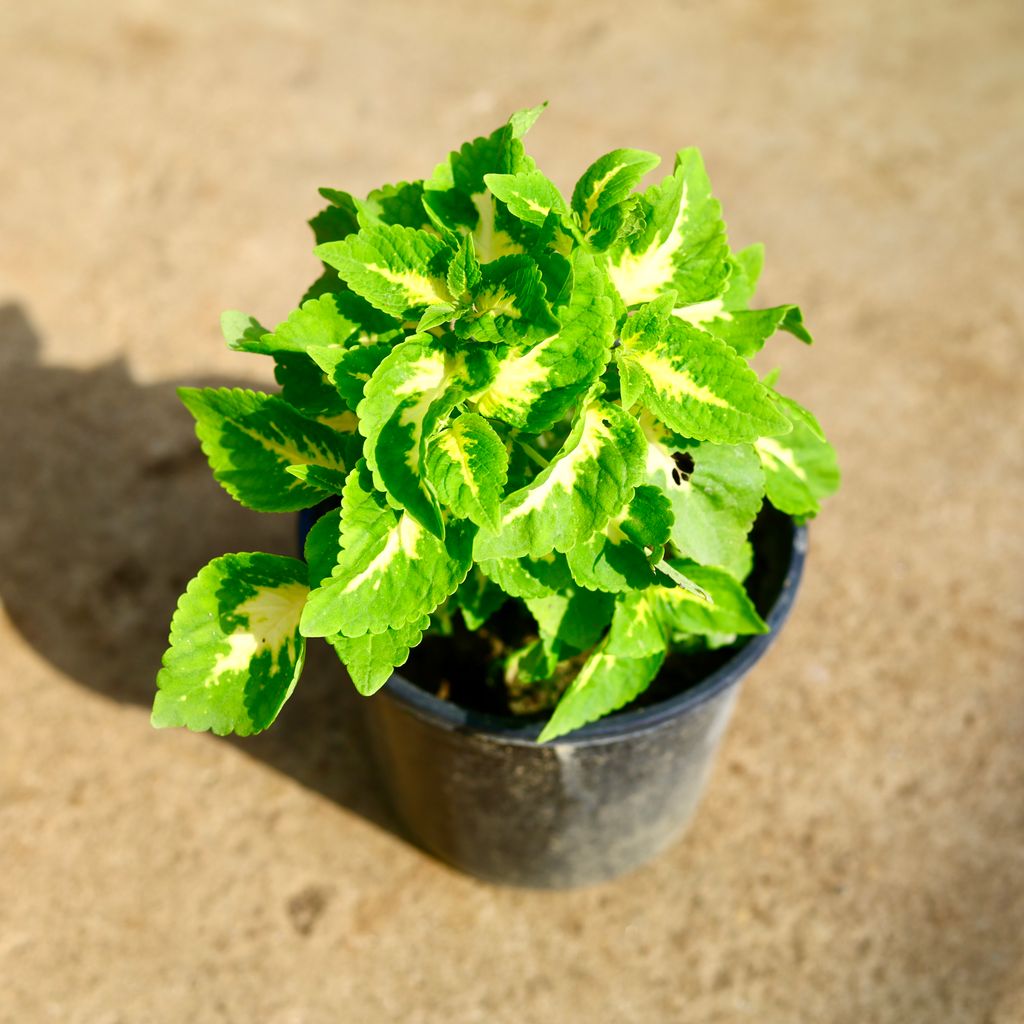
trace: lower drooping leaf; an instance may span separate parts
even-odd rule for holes
[[[296,511],[313,505],[324,498],[325,492],[298,479],[287,470],[292,465],[316,465],[346,475],[354,462],[353,438],[300,414],[279,397],[242,389],[180,388],[179,395],[196,420],[196,430],[215,477],[235,499],[247,507],[266,512]]]
[[[535,479],[502,502],[499,530],[479,533],[474,550],[475,559],[540,557],[553,551],[566,552],[602,528],[621,511],[642,477],[646,445],[636,419],[618,407],[595,399],[582,410],[573,429],[558,455]]]
[[[627,383],[637,399],[671,429],[684,436],[700,440],[732,444],[755,441],[758,437],[786,433],[789,422],[778,412],[770,393],[743,359],[725,342],[676,318],[670,318],[660,339],[638,338],[635,345],[629,344],[624,331],[623,346],[616,353],[625,392]]]
[[[606,527],[567,552],[566,557],[574,578],[581,586],[608,592],[621,592],[648,587],[655,583],[656,575],[648,552],[662,547],[668,541],[673,519],[669,499],[655,487],[643,484],[637,488],[631,501]]]
[[[561,645],[579,650],[586,650],[598,641],[611,620],[614,607],[614,599],[608,594],[574,587],[565,592],[543,597],[526,599],[526,605],[536,621],[542,639],[553,641],[557,640]]]
[[[479,629],[507,600],[509,595],[477,567],[474,567],[456,592],[454,600],[461,611],[467,628],[472,631]]]
[[[665,658],[666,646],[664,632],[648,603],[645,593],[623,596],[617,600],[611,627],[607,635],[593,651],[565,692],[538,738],[541,743],[557,738],[624,706],[645,690],[657,674]]]
[[[407,514],[391,508],[382,493],[373,489],[372,476],[362,460],[346,482],[340,518],[340,552],[331,576],[311,593],[300,624],[305,636],[329,636],[339,633],[350,638],[405,626],[427,615],[458,588],[472,565],[472,526],[459,520],[449,523],[444,542],[432,535]]]
[[[438,422],[450,413],[456,404],[482,389],[493,378],[494,358],[485,348],[474,348],[462,353],[449,354],[439,339],[429,335],[415,335],[399,345],[381,363],[366,386],[363,401],[358,405],[359,428],[366,440],[364,452],[376,482],[419,523],[436,536],[443,536],[441,512],[436,496],[426,477],[426,446]]]
[[[354,638],[337,635],[327,638],[347,670],[357,691],[364,696],[369,696],[376,692],[390,679],[394,669],[404,664],[408,657],[410,650],[419,644],[423,633],[429,624],[429,615],[419,620],[398,629],[389,629],[377,634],[370,633]]]
[[[745,635],[768,632],[768,627],[757,612],[741,583],[725,570],[702,565],[690,560],[681,559],[670,562],[673,567],[695,583],[709,596],[710,602],[682,587],[653,589],[647,592],[657,601],[658,614],[666,627],[675,633],[690,634],[722,634]]]
[[[550,429],[590,387],[603,371],[611,355],[614,322],[607,278],[592,256],[577,249],[572,256],[573,291],[569,306],[560,312],[561,325],[557,332],[526,351],[511,349],[500,360],[494,380],[477,398],[477,409],[481,413],[532,433]]]
[[[646,480],[670,499],[673,515],[671,539],[678,553],[704,564],[724,567],[742,579],[748,566],[749,557],[746,540],[764,498],[764,475],[757,455],[751,445],[724,446],[675,438],[646,413],[639,418],[647,440]]]
[[[500,503],[507,477],[508,453],[503,443],[486,419],[476,413],[466,413],[456,418],[427,444],[426,474],[441,503],[459,518],[468,518],[479,526],[498,527]]]
[[[232,732],[243,736],[262,731],[272,723],[293,689],[302,668],[306,644],[297,627],[308,592],[306,565],[294,559],[258,553],[229,554],[209,562],[190,583],[171,622],[170,645],[159,674],[151,721],[157,727],[183,726],[196,731],[210,730],[221,736]]]

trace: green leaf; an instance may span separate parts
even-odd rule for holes
[[[643,474],[646,445],[637,421],[617,406],[595,399],[581,411],[574,427],[558,455],[535,479],[502,502],[500,526],[497,531],[480,531],[474,551],[477,560],[530,556],[536,558],[554,551],[568,551],[600,529],[623,508]]]
[[[564,555],[552,552],[535,559],[526,557],[515,559],[495,559],[480,561],[477,566],[509,596],[526,599],[546,597],[575,586]]]
[[[508,595],[475,565],[455,594],[455,603],[460,608],[467,628],[472,631],[478,630],[508,599]]]
[[[481,266],[481,280],[473,291],[472,304],[455,326],[457,335],[495,343],[526,344],[538,341],[557,331],[559,324],[545,299],[546,292],[539,265],[528,255],[509,255],[494,260]]]
[[[298,621],[308,593],[305,565],[297,560],[259,553],[229,554],[213,560],[192,580],[180,601],[171,623],[170,645],[157,678],[158,691],[153,704],[152,723],[156,728],[183,726],[195,731],[210,730],[221,736],[232,732],[243,736],[262,731],[274,721],[293,689],[302,669],[306,644],[298,631]]]
[[[519,685],[530,685],[546,681],[554,675],[563,654],[560,644],[556,641],[537,639],[512,652],[507,659],[505,671],[506,683],[513,682]]]
[[[427,443],[426,475],[441,503],[459,518],[468,518],[479,526],[497,527],[499,522],[500,502],[507,478],[508,454],[504,444],[485,418],[475,413],[464,413]]]
[[[566,592],[535,598],[528,598],[525,603],[536,621],[542,638],[581,651],[590,648],[598,641],[611,620],[614,607],[614,600],[611,595],[573,586]]]
[[[659,609],[657,591],[653,590],[631,592],[619,595],[617,599],[611,628],[606,649],[607,655],[623,658],[639,658],[666,653],[668,638],[665,627],[658,614]]]
[[[330,205],[322,210],[308,222],[313,231],[317,244],[340,240],[359,230],[357,201],[347,192],[322,187],[320,194],[329,201]]]
[[[572,731],[626,705],[646,689],[657,674],[665,658],[664,643],[659,649],[643,611],[647,606],[636,598],[617,601],[611,628],[607,636],[595,649],[565,692],[538,738],[538,742],[547,742]]]
[[[824,438],[814,417],[791,400],[785,399],[779,405],[790,417],[792,432],[780,437],[761,437],[754,445],[764,471],[766,492],[769,500],[777,509],[791,516],[810,517],[816,515],[823,499],[836,492],[841,481],[835,451]]]
[[[756,286],[763,268],[764,258],[764,245],[756,243],[736,253],[730,254],[729,261],[731,270],[723,297],[724,308],[728,310],[743,310],[748,308],[756,290]]]
[[[710,602],[684,588],[653,588],[647,592],[657,603],[658,614],[665,626],[674,633],[689,634],[725,634],[744,635],[765,633],[769,629],[757,612],[740,582],[723,569],[700,565],[692,560],[679,559],[670,561],[671,566],[697,584],[709,596]]]
[[[370,227],[378,225],[401,226],[416,229],[431,227],[430,220],[423,206],[424,187],[422,180],[385,185],[370,192],[364,201],[355,200],[358,211],[358,220],[361,227]]]
[[[286,467],[287,471],[300,480],[328,494],[341,495],[348,473],[341,473],[335,470],[319,466],[303,465],[293,465]]]
[[[401,328],[400,322],[376,309],[355,293],[333,291],[306,301],[272,332],[266,332],[256,340],[250,339],[232,346],[250,351],[271,353],[306,352],[314,347],[333,348],[372,343],[382,337],[391,337]]]
[[[315,589],[331,576],[340,552],[340,508],[333,508],[321,515],[307,533],[304,545],[304,555],[308,568],[308,581],[311,589]]]
[[[365,389],[363,401],[358,406],[359,428],[366,440],[364,452],[378,486],[409,512],[411,516],[437,537],[443,536],[440,507],[426,475],[426,447],[441,419],[448,416],[456,405],[480,391],[493,378],[495,367],[494,357],[486,349],[476,348],[452,355],[440,340],[428,335],[415,335],[396,347],[378,366]]]
[[[261,341],[267,330],[253,317],[238,310],[229,310],[222,312],[220,320],[222,333],[229,348],[236,350],[264,352]]]
[[[690,438],[732,444],[754,441],[759,437],[785,433],[788,429],[788,420],[779,413],[770,393],[742,358],[724,342],[701,330],[674,318],[670,318],[660,339],[651,331],[633,335],[631,319],[623,330],[622,347],[615,353],[623,380],[624,401],[630,402],[635,396],[672,430]],[[630,399],[625,398],[628,383],[631,394]]]
[[[630,306],[653,300],[669,289],[675,290],[681,306],[722,295],[731,269],[727,241],[719,203],[713,198],[708,178],[698,150],[691,148],[678,152],[673,174],[643,194],[644,230],[628,242],[615,245],[609,252],[609,274],[625,305]]]
[[[453,303],[441,303],[427,307],[417,324],[416,329],[417,333],[424,333],[460,317],[464,312]]]
[[[402,320],[416,320],[426,307],[451,301],[446,282],[447,267],[452,252],[443,240],[425,231],[382,224],[365,228],[341,241],[318,246],[316,254],[336,270],[349,287],[379,310]]]
[[[339,557],[331,576],[310,594],[301,622],[302,635],[359,637],[367,633],[381,633],[388,629],[399,629],[421,619],[454,593],[471,567],[472,527],[458,520],[448,524],[444,542],[421,527],[410,515],[393,510],[381,492],[374,490],[370,471],[362,460],[347,480],[342,501]]]
[[[346,432],[355,427],[355,418],[349,406],[322,370],[310,357],[311,353],[289,352],[274,355],[274,376],[281,388],[280,398],[306,417],[330,424],[341,422],[344,426],[346,414],[351,423],[351,428],[346,428]],[[331,353],[342,350],[330,349]]]
[[[765,486],[759,458],[751,445],[720,445],[675,438],[647,413],[639,418],[647,443],[646,479],[670,500],[673,516],[671,540],[678,552],[703,564],[726,568],[739,578],[744,577],[748,559],[746,540],[763,500]]]
[[[703,302],[674,309],[673,315],[723,340],[744,358],[750,359],[762,348],[766,340],[779,329],[784,330],[810,345],[813,339],[804,326],[800,309],[794,305],[784,305],[766,309],[731,311],[725,308],[723,299],[717,298]]]
[[[648,551],[660,551],[669,538],[673,517],[669,499],[656,487],[641,485],[636,490],[629,504],[600,531],[567,552],[566,557],[574,579],[582,586],[601,591],[622,592],[651,586],[657,581]]]
[[[376,343],[356,346],[345,349],[313,347],[308,350],[308,356],[318,367],[329,386],[346,408],[354,412],[363,398],[366,385],[380,364],[395,348],[390,340]]]
[[[570,304],[561,314],[561,326],[556,333],[525,351],[511,349],[500,361],[494,381],[477,399],[478,412],[499,420],[534,434],[549,429],[564,416],[602,373],[610,358],[615,326],[606,276],[591,256],[577,249],[571,257],[574,285]]]
[[[294,511],[314,505],[324,497],[323,491],[300,480],[287,470],[292,465],[316,465],[345,475],[354,463],[353,438],[303,416],[278,397],[241,389],[181,388],[178,395],[196,420],[196,432],[216,478],[233,497],[245,506],[259,511],[278,512]]]
[[[482,276],[481,267],[476,253],[472,235],[465,235],[448,268],[447,275],[447,283],[450,294],[459,302],[471,300],[471,293],[478,287]]]
[[[391,677],[394,670],[405,663],[411,649],[419,644],[430,620],[428,615],[417,621],[398,629],[389,629],[377,634],[370,633],[354,638],[338,635],[327,638],[347,670],[357,691],[364,696],[370,696],[379,690]]]
[[[487,174],[484,178],[485,183],[495,197],[506,204],[512,215],[528,223],[542,225],[553,212],[557,217],[567,221],[569,216],[569,208],[555,185],[541,171],[531,170],[513,174]]]
[[[588,168],[575,186],[572,197],[572,208],[578,217],[581,228],[595,247],[603,248],[613,240],[614,234],[609,237],[608,227],[618,228],[621,218],[609,216],[628,196],[643,177],[660,163],[660,157],[652,153],[630,149],[617,149],[601,157]]]

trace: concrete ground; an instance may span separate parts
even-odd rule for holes
[[[179,1022],[495,1024],[528,1020],[694,1024],[1017,1024],[1024,1019],[1024,600],[1021,331],[1024,9],[1013,0],[610,2],[413,3],[40,0],[0,10],[0,986],[2,1024]],[[810,352],[784,336],[771,345],[786,387],[819,411],[845,466],[845,489],[814,527],[807,582],[790,626],[747,686],[691,835],[648,867],[615,884],[561,895],[502,891],[455,874],[394,837],[348,723],[354,708],[328,663],[319,660],[272,732],[244,743],[149,728],[147,707],[173,601],[194,569],[223,550],[291,550],[292,522],[238,510],[211,480],[172,388],[179,382],[265,382],[261,360],[224,351],[216,322],[221,308],[244,308],[271,322],[287,311],[315,272],[306,226],[319,184],[359,189],[428,172],[447,149],[545,97],[552,106],[528,138],[534,155],[566,187],[594,155],[624,144],[670,153],[686,143],[702,147],[737,243],[768,243],[764,301],[800,300],[820,342]]]

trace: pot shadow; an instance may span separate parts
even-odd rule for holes
[[[0,597],[11,621],[34,649],[70,678],[112,699],[149,707],[171,615],[188,580],[208,560],[225,552],[260,550],[295,555],[297,543],[295,517],[256,514],[237,505],[213,480],[190,421],[171,383],[139,384],[120,358],[88,370],[41,363],[39,337],[19,304],[0,305],[0,475],[6,486],[0,509]],[[362,728],[362,700],[346,682],[335,657],[321,644],[311,644],[304,677],[272,729],[256,737],[223,739],[387,830],[402,834],[374,780]],[[235,386],[245,382],[202,380],[200,385]]]

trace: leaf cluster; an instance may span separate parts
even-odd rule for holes
[[[311,220],[323,272],[290,315],[272,330],[244,313],[225,313],[222,325],[229,347],[271,357],[280,391],[182,389],[216,478],[237,501],[261,512],[292,512],[334,502],[309,533],[303,561],[258,553],[226,555],[202,569],[178,604],[154,706],[153,723],[246,734],[268,726],[296,684],[308,637],[326,637],[362,694],[376,692],[428,631],[446,630],[456,615],[475,631],[511,601],[532,623],[525,643],[508,652],[501,669],[510,688],[552,695],[555,704],[540,739],[561,736],[630,702],[650,684],[670,650],[719,645],[767,629],[743,588],[752,557],[748,534],[764,499],[792,517],[810,518],[839,482],[834,455],[813,415],[756,373],[749,361],[778,330],[810,343],[798,307],[749,308],[764,256],[759,246],[733,252],[698,151],[681,150],[669,175],[642,191],[637,188],[660,158],[639,150],[614,149],[586,169],[567,200],[527,154],[521,139],[542,110],[536,107],[453,152],[424,180],[385,186],[360,199],[340,190],[321,190],[329,205]]]

